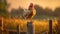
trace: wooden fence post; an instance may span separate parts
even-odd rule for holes
[[[20,25],[18,23],[17,28],[17,34],[20,34]]]
[[[32,22],[27,22],[27,34],[33,34],[33,26]]]
[[[49,20],[49,34],[52,34],[52,20]]]

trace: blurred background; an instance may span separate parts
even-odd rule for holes
[[[0,33],[2,33],[1,31],[3,30],[3,34],[9,34],[9,31],[13,32],[16,32],[17,26],[18,23],[20,26],[20,31],[23,32],[27,32],[27,20],[25,20],[22,18],[23,10],[24,9],[28,9],[30,3],[32,2],[34,5],[35,11],[36,9],[36,14],[33,18],[32,20],[33,20],[34,29],[36,30],[34,30],[36,34],[41,34],[45,33],[43,32],[48,33],[49,29],[49,21],[51,18],[52,22],[52,28],[53,34],[58,34],[59,31],[60,33],[60,0],[0,0]],[[17,33],[13,33],[15,34]],[[24,21],[24,22],[23,23],[23,21]]]

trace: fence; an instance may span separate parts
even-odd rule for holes
[[[2,29],[2,27],[0,28],[0,34],[4,34],[3,32],[5,32],[6,34],[35,34],[35,32],[34,32],[34,28],[33,28],[34,27],[32,22],[27,22],[27,32],[22,32],[20,31],[20,25],[19,24],[17,25],[17,29],[15,30]],[[49,31],[48,34],[52,34],[52,20],[49,20]],[[0,21],[0,23],[3,23]],[[2,25],[1,26],[2,26]]]

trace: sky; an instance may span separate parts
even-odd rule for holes
[[[18,7],[19,9],[19,6],[23,8],[28,8],[28,7],[31,2],[35,5],[36,4],[43,7],[44,8],[48,7],[52,9],[53,11],[56,7],[60,7],[60,0],[7,0],[7,3],[10,3],[9,11],[13,8],[17,9]]]

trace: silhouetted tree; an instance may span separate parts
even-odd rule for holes
[[[57,7],[54,12],[56,14],[54,15],[60,17],[60,7]]]
[[[34,6],[36,10],[37,16],[42,15],[42,14],[44,11],[42,7],[38,5],[36,5]]]
[[[49,18],[54,18],[55,17],[53,13],[52,9],[51,9],[47,7],[47,8],[44,9],[46,17],[47,15],[48,17]]]
[[[18,9],[12,9],[10,13],[11,18],[15,18],[13,17],[18,18],[22,17],[23,10],[20,6]]]
[[[42,17],[45,18],[50,17],[48,18],[53,17],[53,13],[52,9],[48,8],[48,7],[44,9],[40,6],[39,5],[35,5],[35,8],[37,12],[37,17],[41,18]],[[39,17],[40,15],[41,17]]]
[[[6,0],[0,0],[0,17],[5,17],[9,16],[9,13],[7,9],[7,4]]]

